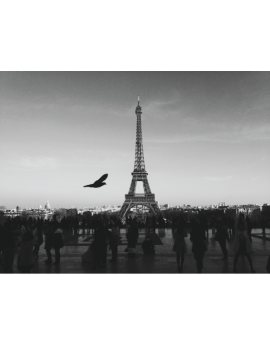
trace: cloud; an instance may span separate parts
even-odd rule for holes
[[[16,161],[12,161],[11,163],[13,167],[21,169],[32,170],[47,170],[56,169],[58,166],[55,158],[51,157],[47,157],[42,156],[38,157],[21,157]]]
[[[255,177],[251,179],[250,182],[251,182],[260,178],[261,177]]]
[[[252,125],[244,127],[242,131],[240,131],[240,135],[243,136],[243,139],[253,141],[261,141],[270,140],[270,124],[263,124],[259,125],[255,124],[252,124]]]
[[[229,175],[231,176],[227,176],[211,177],[206,177],[206,180],[218,182],[226,181],[232,178],[234,175]]]
[[[152,101],[142,108],[148,122],[152,122],[152,129],[151,134],[152,138],[148,136],[148,142],[163,143],[201,142],[209,142],[234,143],[236,144],[256,141],[263,142],[270,141],[270,123],[267,112],[260,114],[254,111],[252,114],[245,114],[245,107],[240,109],[236,108],[226,107],[219,110],[213,109],[209,106],[209,113],[207,111],[200,113],[198,107],[193,104],[187,104],[187,102],[182,102],[179,97],[171,99],[167,101]],[[162,130],[159,129],[162,122]]]
[[[260,160],[256,161],[250,165],[246,167],[245,167],[241,170],[245,170],[250,168],[251,167],[252,167],[262,161],[265,160],[266,157],[262,157]]]
[[[230,137],[226,138],[226,137],[222,138],[222,136],[217,134],[211,134],[207,133],[205,134],[186,135],[178,136],[180,137],[175,136],[168,138],[157,138],[145,140],[143,141],[150,143],[170,143],[174,144],[176,143],[197,142],[205,142],[226,143],[238,143],[242,142],[238,139],[230,139]]]
[[[145,140],[145,142],[154,143],[172,143],[195,142],[210,142],[221,143],[238,144],[246,142],[263,141],[270,141],[270,126],[266,125],[252,125],[244,127],[234,125],[222,124],[216,125],[212,123],[197,123],[197,120],[192,119],[182,119],[182,124],[185,123],[184,127],[179,127],[179,133],[175,134],[175,131],[172,127],[169,131],[174,131],[173,135],[164,135],[164,131],[163,133],[158,132],[159,137],[153,137]]]

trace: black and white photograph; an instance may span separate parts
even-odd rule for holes
[[[97,1],[73,0],[22,1],[1,1],[0,117],[0,342],[4,344],[99,344],[158,345],[179,343],[187,345],[268,344],[268,330],[270,251],[270,105],[269,6],[266,0],[188,1]]]
[[[270,76],[270,72],[1,72],[1,146],[2,150],[1,205],[1,272],[6,273],[180,273],[270,273],[270,207],[269,190]]]

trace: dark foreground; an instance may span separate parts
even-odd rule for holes
[[[87,250],[91,240],[91,234],[84,234],[81,230],[78,236],[70,236],[65,239],[65,246],[61,251],[61,260],[59,265],[55,266],[51,264],[47,266],[44,262],[47,257],[44,248],[44,244],[40,247],[39,258],[35,260],[35,265],[31,273],[175,273],[179,274],[192,273],[197,273],[196,264],[191,251],[192,243],[190,242],[189,235],[186,239],[187,248],[187,252],[182,273],[178,273],[175,254],[172,250],[174,241],[171,228],[164,231],[155,230],[163,245],[155,245],[156,254],[152,256],[147,256],[143,254],[141,244],[145,236],[145,231],[141,230],[136,250],[136,254],[134,258],[129,258],[126,252],[125,231],[121,229],[123,241],[123,244],[118,247],[118,257],[117,262],[110,263],[111,255],[111,251],[108,250],[107,263],[106,267],[99,267],[92,269],[92,263],[82,263],[81,255]],[[202,273],[233,273],[233,264],[234,254],[231,249],[232,243],[227,244],[228,254],[228,260],[225,261],[221,260],[222,254],[219,244],[212,237],[211,230],[209,230],[208,249],[205,254],[204,265]],[[270,229],[266,229],[266,238],[261,237],[261,229],[254,229],[252,233],[252,246],[253,250],[251,256],[256,273],[266,273],[266,265],[270,252]],[[237,265],[237,273],[250,273],[250,267],[245,256],[239,258]],[[13,268],[15,273],[20,273],[16,267],[16,254]],[[0,272],[3,273],[3,267],[0,265]]]

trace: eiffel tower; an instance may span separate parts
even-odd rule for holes
[[[138,98],[138,104],[135,110],[135,113],[137,117],[136,134],[135,158],[134,169],[132,173],[132,179],[129,191],[125,196],[125,200],[119,212],[119,218],[124,222],[127,213],[130,209],[135,208],[140,212],[146,209],[153,213],[157,215],[160,214],[160,210],[158,204],[155,200],[155,194],[151,193],[150,187],[149,185],[147,176],[148,174],[145,169],[144,154],[143,150],[142,131],[141,119],[142,109],[139,103],[139,95]],[[135,193],[136,189],[137,181],[142,181],[143,185],[144,193],[138,194]]]

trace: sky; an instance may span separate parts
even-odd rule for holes
[[[270,158],[269,154],[270,134],[270,72],[0,72],[0,149],[1,159],[0,204],[10,208],[44,206],[48,199],[52,207],[89,207],[105,205],[122,205],[130,186],[135,157],[136,119],[135,110],[139,94],[142,111],[142,127],[145,163],[150,188],[159,204],[168,203],[174,205],[208,205],[224,202],[228,205],[254,203],[261,204],[270,202]],[[98,189],[83,188],[84,185],[92,183],[105,173],[109,174],[106,186]]]

